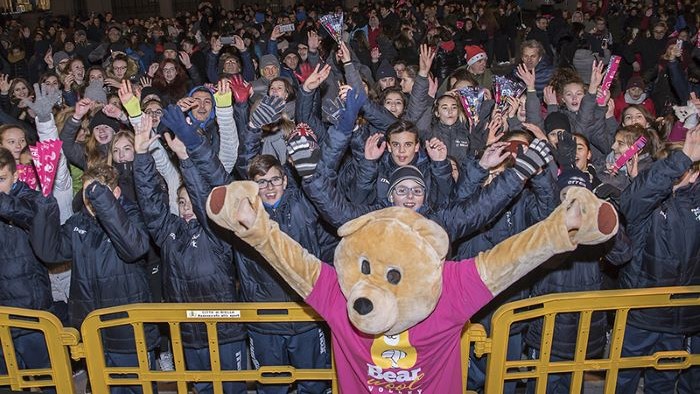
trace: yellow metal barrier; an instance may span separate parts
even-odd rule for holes
[[[691,286],[595,292],[553,294],[519,301],[507,304],[498,309],[493,315],[489,357],[486,378],[485,392],[497,394],[502,392],[504,381],[519,379],[536,379],[536,393],[545,394],[548,374],[571,373],[571,393],[581,392],[585,372],[599,371],[605,373],[605,393],[615,393],[618,370],[631,368],[682,369],[700,365],[700,355],[692,355],[685,350],[658,352],[651,355],[635,357],[621,357],[621,353],[627,319],[630,310],[650,308],[672,308],[692,306],[700,306],[700,286]],[[539,359],[533,360],[507,360],[507,349],[510,326],[516,322],[537,319],[544,318],[543,331]],[[558,313],[580,313],[578,333],[574,359],[570,361],[549,361],[555,318]],[[615,313],[610,345],[610,355],[606,358],[586,359],[586,350],[591,316],[594,311],[607,311]]]
[[[177,382],[178,393],[187,393],[187,383],[212,382],[215,394],[223,394],[222,382],[255,381],[265,384],[288,384],[298,380],[331,380],[333,392],[339,392],[334,366],[330,369],[296,369],[290,366],[262,367],[258,370],[231,371],[220,369],[216,323],[257,323],[323,321],[310,307],[292,303],[257,303],[209,304],[135,304],[97,310],[88,315],[81,328],[88,372],[93,393],[108,393],[110,386],[134,385],[141,386],[145,394],[152,394],[151,382]],[[101,330],[129,324],[134,330],[139,367],[107,367],[101,339]],[[181,323],[202,323],[206,325],[209,341],[209,351],[212,371],[186,370],[180,328]],[[164,323],[169,325],[175,365],[175,371],[157,371],[149,369],[146,342],[143,328],[145,323]]]
[[[69,355],[69,348],[77,347],[79,343],[79,336],[78,331],[72,328],[64,328],[58,318],[49,312],[8,307],[1,307],[0,312],[0,340],[7,370],[9,375],[0,375],[0,387],[9,386],[14,390],[54,387],[58,394],[73,394],[74,390],[73,385],[71,363]],[[50,361],[50,368],[35,369],[19,368],[12,338],[12,332],[18,329],[29,330],[33,333],[43,334]]]
[[[258,370],[233,371],[221,370],[216,331],[217,323],[322,321],[311,308],[293,303],[264,303],[210,304],[136,304],[98,310],[88,315],[81,328],[84,341],[80,344],[77,330],[64,328],[56,317],[47,312],[0,307],[0,340],[9,374],[0,377],[0,386],[10,385],[13,390],[54,386],[59,394],[73,393],[72,373],[68,351],[76,361],[85,357],[93,393],[109,393],[109,386],[140,385],[146,394],[152,393],[152,382],[176,382],[178,393],[187,393],[188,383],[212,382],[215,393],[222,394],[222,382],[237,381],[258,382],[268,384],[288,384],[298,380],[331,380],[333,393],[339,393],[334,363],[330,369],[296,369],[289,366],[263,367]],[[468,352],[473,343],[475,355],[489,354],[485,393],[502,393],[504,381],[520,379],[535,379],[537,393],[545,393],[548,373],[571,373],[571,393],[581,393],[585,372],[606,372],[605,393],[614,393],[618,370],[633,368],[680,369],[700,365],[700,355],[693,355],[682,349],[637,357],[620,357],[627,318],[630,309],[700,306],[700,286],[684,287],[555,294],[508,303],[493,314],[491,339],[487,337],[484,328],[478,324],[467,324],[462,334],[462,377],[466,388]],[[137,347],[138,367],[106,367],[101,330],[122,325],[132,326]],[[540,358],[535,360],[507,360],[507,347],[510,328],[514,322],[544,319]],[[12,329],[36,330],[44,335],[51,362],[51,369],[20,369],[17,364],[11,333]],[[182,323],[201,323],[207,327],[212,371],[186,370],[180,328]],[[144,326],[148,322],[169,324],[176,371],[157,371],[149,369]],[[580,313],[579,331],[574,359],[569,361],[549,361],[555,318],[558,313]],[[600,311],[615,312],[609,354],[607,358],[585,359],[591,313]]]

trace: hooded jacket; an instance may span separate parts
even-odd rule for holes
[[[29,232],[38,216],[35,215],[35,201],[41,197],[39,192],[32,190],[24,183],[18,181],[13,185],[9,194],[0,193],[0,305],[4,306],[40,310],[49,310],[52,304],[51,288],[47,268],[36,257],[30,243]]]

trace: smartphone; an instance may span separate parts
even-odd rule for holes
[[[292,23],[288,24],[286,24],[280,25],[280,32],[291,32],[295,31],[295,25]]]
[[[220,37],[220,41],[222,45],[232,45],[234,38],[233,36],[226,36],[224,37]]]
[[[505,151],[515,154],[518,154],[518,147],[522,147],[523,149],[528,146],[527,144],[521,141],[513,140],[514,141],[509,141],[509,145],[505,147]]]
[[[676,43],[676,47],[678,50],[682,50],[683,42],[683,40],[679,39],[678,39]]]

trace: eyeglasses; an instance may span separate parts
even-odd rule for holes
[[[412,188],[401,186],[399,186],[394,189],[394,193],[398,196],[405,196],[409,194],[409,193],[415,196],[419,197],[424,195],[425,193],[425,188],[421,186],[412,187]]]
[[[153,116],[160,117],[163,115],[163,111],[159,109],[160,110],[146,110],[143,112],[147,115]]]
[[[269,179],[260,179],[256,181],[260,189],[264,189],[269,187],[272,186],[281,186],[283,183],[283,177],[277,176],[275,176],[268,180]]]
[[[125,71],[127,70],[127,66],[125,66],[115,67],[117,66],[113,67],[114,71]]]

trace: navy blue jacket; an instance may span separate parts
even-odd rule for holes
[[[24,182],[15,182],[9,194],[0,193],[0,305],[5,306],[41,310],[49,310],[52,304],[51,288],[47,268],[37,259],[30,244],[29,231],[32,227],[35,216],[35,200],[40,197],[40,193],[30,189]]]
[[[633,242],[633,260],[620,271],[620,288],[637,288],[700,285],[700,196],[700,181],[674,191],[672,186],[692,165],[691,159],[681,152],[674,152],[668,157],[656,162],[646,171],[637,176],[629,187],[624,190],[620,199],[620,209],[627,221],[628,233]],[[657,332],[696,334],[700,331],[700,307],[682,307],[684,308],[642,309],[629,311],[628,323],[636,327]]]
[[[233,257],[230,245],[220,239],[213,233],[208,224],[205,208],[206,199],[211,187],[205,183],[190,160],[180,160],[181,171],[192,205],[195,216],[189,223],[183,219],[169,212],[169,207],[162,201],[165,193],[159,185],[154,160],[150,154],[137,154],[134,163],[134,174],[139,202],[148,230],[160,248],[163,265],[163,285],[164,297],[167,302],[181,303],[186,302],[240,302],[236,293],[235,272],[232,262]],[[182,324],[180,330],[185,347],[204,348],[208,346],[207,328],[201,324]],[[217,325],[219,344],[245,339],[245,326],[241,324],[221,323]]]
[[[144,257],[149,249],[149,237],[137,205],[123,197],[116,199],[108,187],[97,184],[87,192],[96,215],[92,216],[85,210],[75,214],[63,225],[59,225],[59,212],[55,198],[38,205],[37,216],[43,218],[45,222],[34,226],[31,238],[38,257],[45,262],[61,262],[73,260],[69,301],[69,320],[72,327],[79,328],[86,316],[96,309],[135,303],[151,303],[151,295]],[[129,325],[104,330],[103,339],[106,351],[121,353],[135,352],[133,332]],[[154,348],[159,335],[155,325],[147,324],[145,328],[149,350]]]
[[[538,279],[531,289],[532,297],[552,293],[603,290],[604,277],[601,269],[602,259],[615,265],[622,265],[631,259],[631,243],[624,230],[621,226],[616,237],[600,245],[581,245],[574,251],[556,256],[546,262],[533,272],[532,276]],[[551,350],[552,354],[567,359],[574,359],[579,323],[579,313],[563,313],[556,316],[554,333]],[[605,312],[597,312],[592,314],[589,328],[589,336],[586,351],[586,357],[595,357],[601,355],[606,343],[606,331],[608,326]],[[539,350],[543,331],[544,319],[536,319],[528,324],[528,329],[524,339],[528,345]]]
[[[472,235],[500,215],[507,206],[522,190],[524,183],[513,170],[507,170],[492,182],[490,186],[466,198],[450,202],[447,206],[433,210],[429,203],[424,203],[417,212],[441,225],[447,231],[450,241]],[[390,206],[388,200],[372,205],[356,205],[344,199],[338,192],[335,186],[335,172],[329,171],[317,171],[314,176],[305,179],[302,183],[305,192],[324,219],[336,229],[351,220],[370,212]]]
[[[299,243],[312,254],[327,262],[332,263],[333,254],[337,241],[333,235],[324,228],[317,212],[291,178],[281,199],[275,207],[265,207],[271,219],[278,223],[282,231]],[[304,301],[286,283],[258,252],[243,242],[236,242],[234,250],[235,260],[239,271],[241,294],[244,301],[253,302],[277,302]],[[205,142],[198,147],[190,151],[190,156],[205,180],[213,186],[228,184],[231,180],[221,164]],[[265,324],[248,324],[249,329],[268,334],[293,335],[319,327],[314,323],[267,323]]]
[[[525,230],[532,225],[545,219],[554,209],[558,205],[559,197],[554,178],[550,171],[544,171],[530,180],[531,188],[525,188],[489,225],[483,228],[473,237],[466,239],[456,240],[457,249],[456,260],[477,256],[481,252],[491,249],[496,245],[506,239]],[[483,308],[475,315],[472,321],[480,321],[490,333],[490,322],[492,313],[504,303],[527,298],[530,293],[531,276],[526,276],[512,285]],[[527,326],[521,324],[511,328],[511,332],[520,332]]]

